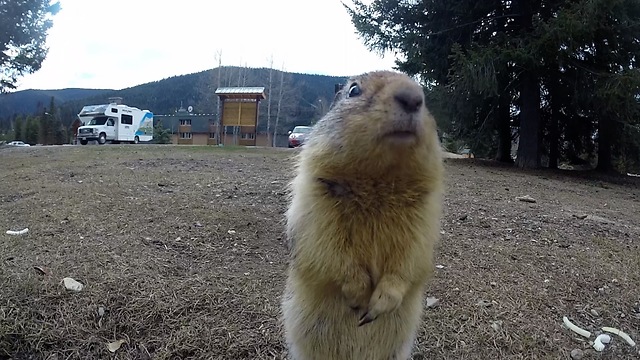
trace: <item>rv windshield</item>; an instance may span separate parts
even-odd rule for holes
[[[109,118],[105,116],[101,116],[99,117],[95,117],[90,120],[87,125],[105,125],[108,119]]]

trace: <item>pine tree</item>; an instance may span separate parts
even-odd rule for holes
[[[39,120],[32,116],[28,116],[26,121],[24,137],[25,138],[24,142],[34,145],[38,143],[39,129]]]
[[[618,164],[640,166],[640,114],[638,98],[640,83],[636,62],[640,57],[640,2],[636,0],[493,0],[478,2],[468,0],[405,2],[394,0],[375,0],[368,4],[355,0],[353,8],[346,8],[365,45],[376,51],[392,51],[398,53],[397,69],[420,77],[427,91],[428,104],[435,116],[441,129],[449,136],[467,143],[476,152],[495,153],[495,159],[510,161],[512,133],[517,134],[518,146],[516,165],[527,168],[540,167],[544,158],[550,167],[557,167],[559,160],[582,161],[597,157],[598,170],[608,171]]]
[[[18,116],[15,120],[14,125],[14,140],[24,141],[23,130],[24,126],[24,122],[22,116]]]
[[[69,142],[68,137],[67,131],[60,121],[58,120],[56,123],[55,127],[54,136],[54,141],[53,143],[57,145],[67,144]]]
[[[154,127],[154,134],[153,136],[156,143],[161,144],[167,144],[171,143],[171,133],[169,129],[164,128],[161,121],[158,121]]]
[[[0,65],[2,69],[0,73],[0,92],[5,92],[14,88],[19,77],[37,71],[40,67],[47,54],[48,50],[45,43],[48,29],[52,26],[51,16],[56,14],[60,9],[60,2],[52,3],[48,0],[0,0],[1,27],[0,36]]]

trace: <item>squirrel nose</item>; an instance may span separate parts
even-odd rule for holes
[[[407,113],[413,113],[418,111],[423,102],[423,95],[420,88],[411,88],[403,88],[398,91],[397,92],[394,97],[395,99]]]

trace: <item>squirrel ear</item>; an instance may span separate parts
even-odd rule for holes
[[[343,89],[342,89],[337,92],[336,93],[332,102],[330,105],[329,110],[333,109],[335,106],[341,99],[343,97],[344,91]]]

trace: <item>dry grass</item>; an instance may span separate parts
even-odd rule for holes
[[[9,148],[0,149],[0,230],[0,359],[282,359],[286,357],[279,320],[279,300],[288,259],[283,241],[284,184],[292,176],[288,150],[210,148],[206,147],[109,145],[105,146]],[[438,306],[427,308],[413,359],[566,359],[573,348],[585,349],[585,358],[612,359],[636,359],[640,354],[616,336],[603,353],[596,354],[589,345],[562,327],[562,315],[593,332],[604,326],[619,327],[640,343],[640,218],[638,183],[586,179],[557,172],[532,173],[490,166],[475,160],[447,160],[448,191],[442,223],[444,233],[436,261],[442,266],[428,286],[428,295],[440,299]],[[66,291],[59,281],[68,275],[86,285],[78,294]],[[114,355],[107,350],[107,343],[120,339],[128,340]],[[30,228],[27,235],[9,236],[4,230]],[[527,194],[537,199],[537,203],[518,202],[514,197]],[[43,266],[47,274],[41,275],[33,266]]]

